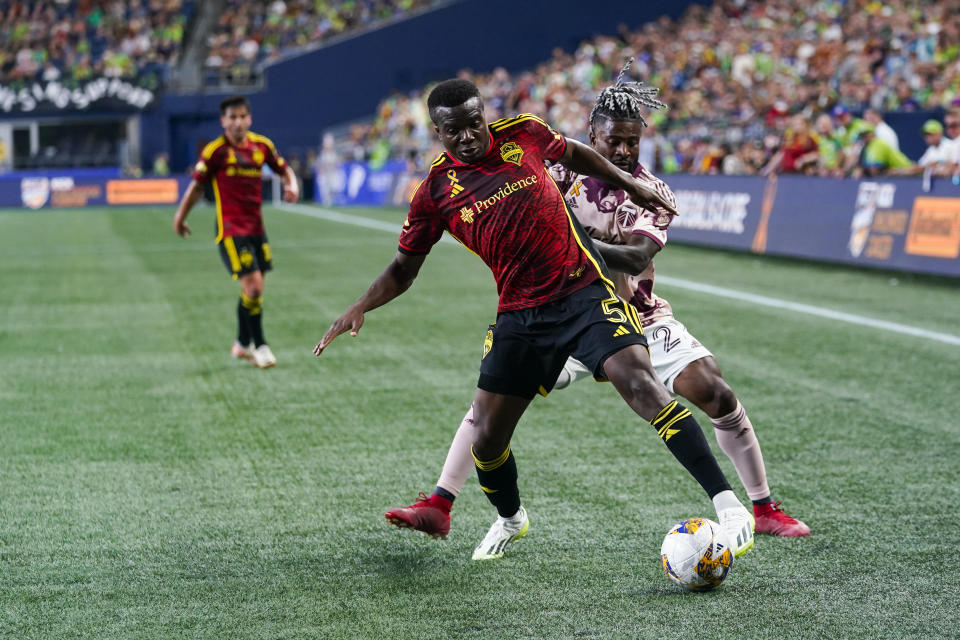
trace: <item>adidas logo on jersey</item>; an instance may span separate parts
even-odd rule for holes
[[[630,332],[627,328],[622,325],[619,325],[616,331],[613,333],[613,337],[619,337],[630,334]]]

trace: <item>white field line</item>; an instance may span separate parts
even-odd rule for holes
[[[673,277],[658,275],[657,282],[670,286],[772,308],[810,315],[860,326],[924,338],[948,344],[960,346],[960,336],[943,333],[815,306],[715,286]],[[285,204],[282,209],[315,218],[390,232],[399,235],[400,225],[393,223],[388,223],[343,213],[321,207],[298,204]],[[459,244],[449,236],[443,235],[441,242]]]

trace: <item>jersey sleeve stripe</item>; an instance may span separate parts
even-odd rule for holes
[[[413,255],[411,256],[420,255],[425,255],[429,253],[429,251],[417,251],[404,246],[402,242],[398,244],[398,251],[406,255]]]
[[[586,247],[580,234],[580,229],[568,207],[562,193],[553,178],[549,173],[544,172],[559,194],[560,193],[564,211],[567,217],[570,228],[578,245],[598,273],[601,280],[610,287],[615,288],[615,283],[610,280],[600,266],[595,257]]]
[[[662,249],[664,244],[660,239],[656,237],[652,234],[644,230],[638,230],[633,230],[631,234],[643,235],[651,239],[655,243]]]
[[[545,127],[550,128],[548,124],[538,117],[532,114],[523,114],[511,119],[506,119],[500,124],[491,125],[491,128],[495,131],[500,131],[511,126],[513,126],[522,122],[530,120],[537,122]]]
[[[220,136],[206,145],[201,152],[202,159],[209,161],[217,149],[221,146],[226,143],[224,136]]]
[[[217,225],[217,234],[214,242],[219,242],[224,238],[223,209],[221,199],[219,186],[216,178],[212,178],[212,187],[215,198],[216,219]]]
[[[265,136],[252,132],[248,132],[248,135],[251,140],[267,145],[275,154],[276,150],[274,143],[270,139]]]

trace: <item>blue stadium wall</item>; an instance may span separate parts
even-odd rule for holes
[[[695,0],[649,0],[637,3],[620,0],[565,1],[465,0],[405,21],[275,64],[266,70],[266,89],[249,95],[254,115],[254,129],[272,138],[284,153],[301,153],[318,145],[321,132],[331,126],[373,114],[379,101],[392,91],[418,89],[429,82],[450,77],[463,67],[484,73],[500,65],[512,71],[531,68],[549,58],[552,50],[559,46],[571,53],[582,40],[601,34],[615,34],[621,24],[632,29],[665,15],[677,19]],[[144,114],[141,143],[145,163],[159,151],[170,152],[173,170],[181,171],[193,163],[200,143],[219,135],[218,104],[225,94],[163,96],[156,108]]]

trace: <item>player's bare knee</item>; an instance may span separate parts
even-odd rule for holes
[[[713,384],[706,390],[706,396],[701,403],[697,403],[704,412],[711,418],[717,418],[728,415],[733,412],[736,408],[738,400],[732,389],[729,386],[721,377],[717,377],[713,380]]]

